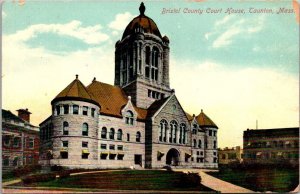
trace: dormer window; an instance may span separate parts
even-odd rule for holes
[[[125,115],[125,123],[129,125],[133,125],[134,120],[133,115],[134,114],[130,111],[127,111]]]

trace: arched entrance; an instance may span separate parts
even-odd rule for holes
[[[166,163],[167,165],[178,166],[179,164],[179,153],[177,149],[176,149],[173,148],[169,150],[166,157]]]

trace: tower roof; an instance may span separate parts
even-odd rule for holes
[[[147,33],[153,34],[161,38],[163,38],[162,37],[158,28],[156,24],[151,18],[147,17],[144,13],[146,8],[145,7],[143,3],[142,2],[139,9],[140,11],[140,15],[134,18],[127,26],[123,34],[122,39],[123,39],[129,35],[136,33],[134,32],[135,28],[139,27],[143,28],[144,32]]]
[[[52,104],[57,101],[66,100],[79,100],[89,102],[95,104],[99,106],[98,102],[95,99],[92,94],[90,94],[86,88],[78,78],[78,75],[76,75],[76,79],[73,81],[64,89],[52,100],[51,104]]]
[[[202,109],[201,112],[197,117],[196,115],[196,120],[200,126],[201,127],[209,127],[218,128],[216,124],[205,114],[204,113]]]

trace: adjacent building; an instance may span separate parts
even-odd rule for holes
[[[264,129],[256,129],[258,130],[251,129],[247,129],[244,133],[243,137],[244,143],[243,141],[244,147],[244,155],[243,159],[245,163],[280,163],[284,162],[294,164],[299,164],[299,127],[296,128],[286,128]]]
[[[242,157],[243,151],[240,146],[230,148],[226,147],[223,149],[218,149],[219,163],[220,164],[240,163],[242,162]]]
[[[143,2],[140,7],[140,15],[134,18],[127,26],[121,39],[115,45],[115,85],[106,84],[95,79],[86,87],[77,77],[51,101],[52,109],[52,114],[40,124],[41,148],[40,163],[45,166],[52,166],[56,165],[72,168],[160,168],[169,165],[179,167],[218,168],[217,139],[218,126],[202,111],[197,115],[191,115],[184,111],[174,92],[170,87],[169,72],[169,45],[170,41],[167,36],[162,36],[155,22],[145,14],[145,7]]]
[[[38,127],[34,126],[35,125],[30,124],[30,112],[26,109],[21,109],[17,110],[19,115],[17,116],[8,110],[2,110],[2,168],[4,172],[11,170],[20,166],[38,164],[39,154],[39,134]]]

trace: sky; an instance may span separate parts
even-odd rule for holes
[[[170,40],[170,84],[185,111],[191,114],[199,115],[201,109],[219,126],[218,137],[219,148],[242,146],[243,131],[249,128],[256,129],[256,120],[260,129],[299,126],[299,19],[293,8],[299,4],[299,0],[271,1],[213,1],[191,0],[182,1],[170,0],[144,1],[146,8],[145,14],[154,20],[162,35],[167,35]],[[77,74],[85,86],[89,85],[95,76],[98,81],[113,84],[114,78],[114,44],[120,39],[128,23],[139,14],[138,9],[141,1],[51,1],[34,1],[17,0],[4,2],[2,6],[2,108],[14,112],[20,108],[29,108],[32,124],[38,125],[51,114],[51,100],[73,80]],[[273,10],[267,13],[254,13],[260,10]],[[227,9],[245,13],[226,13]],[[277,13],[281,9],[286,13]],[[166,9],[170,13],[162,13]]]

